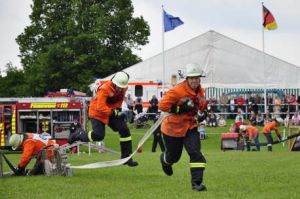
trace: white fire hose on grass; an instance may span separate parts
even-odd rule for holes
[[[108,167],[117,166],[121,165],[125,163],[133,157],[136,153],[139,148],[144,144],[157,128],[158,128],[165,117],[171,115],[168,113],[162,113],[157,121],[150,127],[141,140],[140,140],[136,149],[131,155],[125,158],[116,160],[101,162],[99,162],[88,164],[76,166],[71,166],[71,168],[78,169],[92,169]]]

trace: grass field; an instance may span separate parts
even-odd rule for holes
[[[203,198],[210,199],[215,198],[246,199],[250,198],[275,199],[300,199],[300,154],[297,152],[288,152],[287,145],[284,148],[281,144],[275,145],[272,152],[267,152],[266,147],[262,147],[261,152],[228,151],[224,152],[220,150],[220,133],[227,132],[228,127],[224,128],[207,128],[208,135],[208,139],[202,142],[202,150],[207,160],[207,165],[204,177],[204,184],[209,188],[207,192],[201,192],[192,191],[190,185],[189,160],[185,150],[180,161],[174,165],[174,175],[170,177],[165,175],[161,169],[159,158],[160,152],[159,147],[156,153],[151,152],[152,137],[147,141],[143,147],[143,152],[138,154],[133,158],[139,162],[139,167],[131,168],[125,165],[114,167],[89,170],[74,170],[74,176],[70,177],[55,176],[51,177],[42,176],[26,177],[10,177],[0,178],[0,198],[49,198],[53,199],[60,198],[109,198],[113,199],[120,198],[138,199],[163,198],[178,198],[182,199],[189,198]],[[107,160],[118,159],[120,155],[100,154],[95,152],[90,156],[87,154],[82,154],[78,156],[74,154],[69,154],[69,162],[73,165],[79,165]],[[108,130],[105,140],[106,146],[119,152],[118,135]],[[135,146],[147,129],[138,129],[132,131]],[[17,164],[20,154],[6,155],[14,164]],[[265,142],[264,136],[260,134],[260,141]],[[5,171],[8,171],[8,167],[4,166]]]

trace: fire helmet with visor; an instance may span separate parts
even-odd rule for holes
[[[24,136],[23,134],[16,134],[12,135],[9,139],[9,141],[8,145],[12,147],[13,150],[15,150],[22,144]]]
[[[126,88],[128,86],[129,76],[126,72],[122,71],[120,72],[118,72],[113,76],[112,81],[115,85],[121,88]]]
[[[205,77],[204,72],[197,63],[190,63],[185,66],[186,70],[186,77]]]

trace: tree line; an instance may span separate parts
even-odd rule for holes
[[[0,97],[39,96],[43,96],[48,91],[57,91],[61,88],[69,88],[85,92],[89,92],[88,85],[93,82],[95,78],[102,78],[132,65],[141,61],[139,57],[133,53],[132,49],[139,49],[139,47],[148,43],[148,37],[150,34],[150,29],[148,23],[144,20],[142,16],[137,17],[133,17],[134,9],[131,0],[70,0],[66,1],[56,0],[33,0],[32,9],[30,16],[31,23],[24,30],[21,34],[17,36],[16,41],[19,46],[22,69],[18,69],[11,63],[6,63],[6,76],[0,76]]]

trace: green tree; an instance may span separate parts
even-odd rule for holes
[[[27,89],[30,94],[36,96],[42,95],[46,91],[55,91],[61,88],[70,88],[70,87],[84,91],[88,90],[87,85],[93,81],[93,77],[104,77],[139,62],[140,58],[132,53],[132,49],[137,48],[148,43],[149,27],[147,23],[142,16],[138,17],[133,17],[133,8],[131,0],[72,0],[68,1],[54,0],[33,0],[32,11],[30,17],[31,21],[31,25],[25,28],[24,32],[18,36],[16,40],[19,45],[21,61],[24,67]]]
[[[6,64],[5,67],[6,76],[0,77],[0,86],[1,84],[0,91],[0,97],[13,97],[26,96],[28,95],[25,90],[24,72],[22,69],[18,69],[10,62]]]

